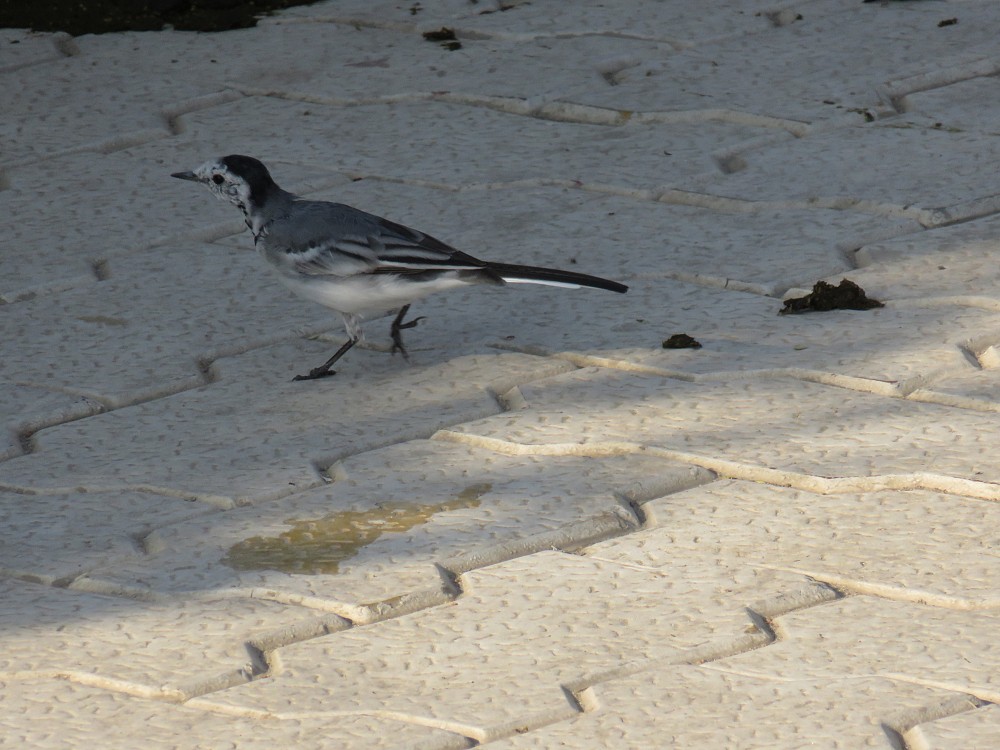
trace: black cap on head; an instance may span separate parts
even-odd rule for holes
[[[250,199],[258,205],[262,205],[268,194],[277,187],[265,165],[255,158],[242,155],[228,155],[219,160],[230,172],[243,178],[247,183],[250,189]]]

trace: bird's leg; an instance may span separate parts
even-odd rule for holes
[[[298,375],[293,378],[293,382],[316,379],[334,375],[337,372],[330,369],[359,339],[356,337],[351,337],[323,364],[309,371],[308,375]]]
[[[410,361],[407,351],[403,345],[400,332],[401,330],[415,327],[419,321],[424,319],[426,316],[420,316],[405,323],[402,322],[410,307],[408,303],[402,307],[393,321],[390,331],[393,343],[391,353],[400,352],[406,361]]]

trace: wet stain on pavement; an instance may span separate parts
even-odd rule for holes
[[[387,533],[403,533],[426,522],[439,513],[479,506],[481,497],[491,490],[492,484],[483,483],[469,486],[452,498],[435,504],[412,504],[400,502],[388,502],[366,511],[341,511],[314,519],[288,519],[289,529],[273,537],[254,536],[233,545],[222,562],[233,569],[244,571],[265,569],[300,575],[337,574],[341,564]]]

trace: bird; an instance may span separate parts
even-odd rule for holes
[[[231,155],[207,161],[192,170],[173,173],[172,177],[204,184],[219,199],[229,201],[242,211],[256,248],[284,284],[300,296],[332,309],[341,315],[349,339],[324,363],[293,379],[297,381],[323,378],[334,374],[333,365],[362,338],[364,319],[398,310],[391,326],[392,353],[399,352],[409,361],[400,331],[414,327],[424,316],[403,322],[413,302],[438,291],[475,284],[533,283],[566,288],[590,287],[625,294],[627,285],[590,275],[562,270],[480,260],[422,232],[345,204],[304,199],[279,187],[262,161],[249,156]]]

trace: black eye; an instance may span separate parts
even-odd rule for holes
[[[216,174],[212,176],[212,180],[215,184],[220,185],[224,182],[224,178],[221,174]]]

